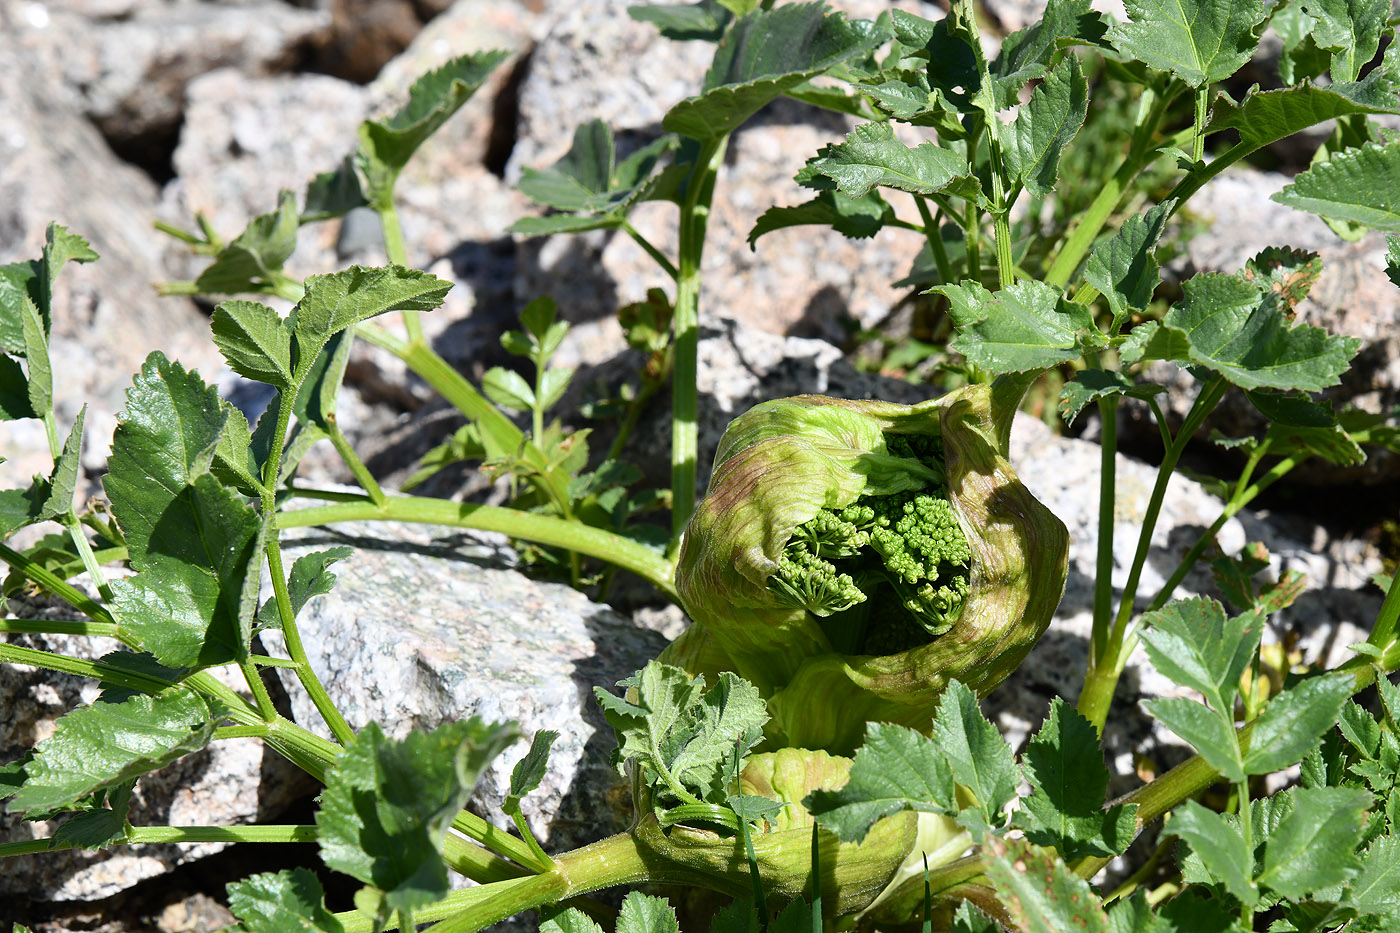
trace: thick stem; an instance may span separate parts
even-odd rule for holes
[[[0,619],[0,633],[18,633],[90,636],[117,638],[118,626],[114,624],[89,621],[18,619]]]
[[[673,324],[675,359],[673,371],[672,476],[672,541],[678,543],[694,508],[698,450],[698,393],[697,384],[700,275],[709,211],[718,172],[728,140],[726,135],[702,143],[686,192],[680,214],[677,291]]]
[[[1116,416],[1119,400],[1118,396],[1108,396],[1098,400],[1101,428],[1101,468],[1098,509],[1098,535],[1091,652],[1091,667],[1095,666],[1095,659],[1107,650],[1112,613],[1112,572],[1114,560],[1113,545],[1115,529],[1116,449]]]
[[[1396,638],[1397,623],[1400,622],[1400,571],[1392,576],[1388,591],[1374,625],[1368,642],[1384,650],[1390,647]]]
[[[639,575],[655,586],[670,599],[677,600],[673,581],[674,567],[671,561],[647,547],[620,535],[574,521],[511,509],[419,497],[391,497],[382,507],[370,501],[345,502],[278,513],[276,519],[278,528],[308,527],[342,521],[382,520],[444,525],[502,532],[513,537],[571,550],[609,562]]]
[[[922,195],[914,196],[923,223],[924,233],[927,241],[942,283],[951,284],[954,280],[950,261],[942,238],[940,229],[928,206],[927,201]]]

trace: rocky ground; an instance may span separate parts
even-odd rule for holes
[[[411,262],[456,283],[445,307],[423,318],[439,352],[473,378],[503,360],[497,339],[528,299],[549,293],[574,327],[560,359],[580,368],[579,384],[615,385],[638,361],[623,345],[614,310],[662,283],[649,259],[629,237],[605,232],[524,240],[506,228],[534,208],[513,186],[525,166],[548,165],[565,151],[575,123],[599,116],[628,141],[654,134],[664,111],[697,88],[709,58],[704,45],[672,43],[628,18],[619,0],[74,0],[64,3],[0,0],[0,263],[35,257],[50,219],[90,238],[103,261],[65,271],[54,324],[60,422],[89,404],[83,477],[94,492],[130,376],[157,346],[250,404],[250,387],[224,368],[207,335],[208,307],[184,298],[156,298],[150,283],[194,276],[201,261],[151,228],[155,219],[187,227],[198,210],[226,237],[351,150],[359,121],[395,105],[414,76],[455,54],[499,46],[512,57],[410,166],[398,188]],[[524,729],[553,728],[564,734],[531,818],[555,847],[585,842],[606,809],[608,735],[592,705],[590,688],[626,676],[685,625],[680,613],[630,598],[610,607],[520,573],[510,547],[490,537],[375,525],[320,531],[293,547],[334,538],[360,548],[338,571],[342,585],[308,609],[305,637],[353,724],[379,718],[393,732],[475,713],[520,719]],[[906,320],[910,294],[889,284],[906,274],[921,244],[913,234],[892,230],[866,241],[800,228],[772,233],[750,251],[746,233],[763,208],[803,198],[790,177],[810,154],[850,129],[847,120],[779,102],[737,133],[720,176],[705,260],[701,464],[707,464],[724,423],[758,400],[803,392],[916,401],[933,390],[855,369],[848,360],[849,334]],[[219,904],[223,883],[249,871],[315,861],[310,848],[209,846],[15,858],[0,866],[0,921],[23,920],[42,930],[208,931],[232,920]],[[1380,410],[1400,403],[1397,295],[1381,273],[1382,240],[1341,243],[1317,220],[1266,200],[1287,181],[1283,174],[1245,169],[1217,179],[1194,204],[1202,233],[1182,246],[1168,275],[1232,268],[1278,238],[1321,252],[1327,267],[1301,317],[1366,341],[1358,366],[1332,397]],[[1393,511],[1400,464],[1378,457],[1355,474],[1319,471],[1264,510],[1244,511],[1221,535],[1227,550],[1262,539],[1281,568],[1306,570],[1312,588],[1273,631],[1321,664],[1362,638],[1380,600],[1367,578],[1378,566],[1376,502]],[[987,704],[1017,742],[1041,719],[1052,695],[1075,696],[1085,659],[1096,545],[1098,447],[1023,418],[1013,440],[1025,481],[1072,529],[1070,581],[1059,617],[1031,659]],[[155,823],[309,821],[311,789],[253,742],[229,741],[141,783],[133,819]],[[393,483],[459,422],[392,358],[361,346],[352,362],[340,419],[376,472]],[[80,680],[0,667],[0,762],[12,758],[93,690]],[[1170,689],[1140,658],[1119,687],[1125,728],[1109,737],[1115,773],[1172,765],[1183,750],[1134,709],[1136,698]],[[353,213],[342,222],[304,227],[288,269],[299,276],[384,259],[377,224]],[[1205,488],[1184,476],[1174,479],[1142,589],[1151,592],[1220,507]],[[1121,585],[1155,471],[1145,461],[1121,457],[1114,580]],[[8,488],[49,467],[42,427],[0,422],[0,482]],[[636,431],[635,456],[664,473],[664,400]],[[651,203],[632,222],[668,250],[674,209]],[[1023,26],[1032,4],[988,1],[986,10],[1008,30]],[[509,767],[500,766],[484,780],[475,804],[495,815]],[[349,481],[330,448],[306,467],[321,482]],[[1130,416],[1122,427],[1127,446],[1150,458],[1154,439]],[[49,831],[0,816],[0,841]],[[1249,406],[1226,404],[1216,425],[1248,428]],[[842,0],[833,5],[867,16],[886,6],[873,0]],[[453,472],[434,493],[459,495],[467,478]],[[310,720],[306,698],[290,688],[282,702]],[[1210,592],[1208,575],[1195,574],[1183,589]],[[108,648],[47,642],[53,650],[102,652]],[[937,16],[936,4],[908,1],[909,7]],[[1360,509],[1354,483],[1373,484]]]

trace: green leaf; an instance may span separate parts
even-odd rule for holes
[[[567,390],[575,371],[572,367],[552,367],[544,372],[541,378],[541,396],[538,401],[541,410],[547,410],[557,404]]]
[[[760,739],[762,726],[767,720],[766,707],[755,686],[726,671],[708,691],[703,677],[692,678],[679,668],[652,661],[641,671],[619,682],[626,695],[620,698],[597,686],[594,691],[608,721],[618,734],[619,746],[613,759],[622,774],[628,761],[635,762],[658,795],[685,802],[686,796],[721,804],[725,800],[727,783],[746,753]],[[631,688],[636,688],[635,700],[629,699]],[[663,809],[663,801],[656,800],[656,808]]]
[[[291,324],[266,305],[248,301],[228,301],[216,307],[211,321],[213,340],[233,371],[248,378],[288,390],[293,381],[293,369]]]
[[[821,826],[835,833],[843,842],[862,841],[876,821],[886,816],[906,810],[937,813],[957,811],[953,774],[947,760],[933,740],[909,728],[872,721],[867,727],[864,745],[856,752],[847,783],[837,791],[816,790],[802,802]]]
[[[47,497],[37,516],[38,520],[58,518],[72,510],[73,497],[76,491],[81,458],[82,437],[87,406],[85,405],[80,411],[65,441],[47,484]]]
[[[301,223],[307,223],[339,217],[358,207],[369,206],[353,162],[355,158],[351,155],[345,158],[337,169],[315,175],[307,186],[304,207],[301,214]]]
[[[525,756],[514,766],[511,775],[508,795],[502,805],[502,809],[508,814],[513,814],[519,811],[519,804],[522,799],[537,788],[545,776],[550,750],[559,733],[552,730],[538,730],[533,737],[531,745]]]
[[[505,50],[492,50],[460,56],[419,77],[410,88],[408,101],[393,115],[384,120],[366,120],[359,128],[360,143],[355,154],[356,162],[364,176],[368,189],[365,193],[372,203],[381,202],[390,197],[394,181],[420,145],[442,126],[484,83],[494,69],[510,55]]]
[[[1244,279],[1278,295],[1285,307],[1291,311],[1301,303],[1322,273],[1322,262],[1318,254],[1310,251],[1285,247],[1267,247],[1247,261],[1242,275]]]
[[[550,907],[543,907],[541,911],[540,933],[603,933],[602,928],[576,907],[560,911],[556,907],[552,913]]]
[[[238,488],[250,495],[258,495],[262,492],[261,479],[261,465],[256,458],[252,436],[245,415],[230,403],[225,400],[221,406],[227,418],[216,445],[211,471],[227,484]]]
[[[1176,204],[1173,198],[1155,205],[1144,214],[1133,214],[1113,237],[1095,247],[1084,266],[1084,279],[1106,297],[1113,316],[1110,334],[1116,336],[1131,311],[1146,309],[1160,280],[1154,249]]]
[[[16,420],[41,417],[41,413],[35,411],[30,400],[27,376],[18,361],[0,353],[0,421]]]
[[[994,841],[986,858],[986,873],[1016,929],[1025,933],[1061,933],[1071,930],[1087,933],[1110,933],[1109,922],[1093,889],[1050,851],[1038,848],[1020,840],[1009,843]]]
[[[1155,360],[1179,361],[1188,359],[1191,351],[1190,340],[1186,334],[1175,328],[1165,327],[1159,321],[1147,321],[1135,327],[1120,346],[1120,358],[1126,365]]]
[[[960,682],[952,681],[939,699],[934,722],[934,737],[951,767],[954,779],[974,794],[979,808],[991,824],[996,825],[1003,809],[1015,796],[1021,777],[1009,747],[996,728],[983,716],[972,691]]]
[[[1065,300],[1060,290],[1037,280],[1021,280],[995,293],[989,291],[977,281],[967,280],[957,285],[945,284],[929,289],[948,297],[951,314],[959,332],[948,347],[963,354],[971,363],[994,372],[1022,372],[1051,367],[1063,362],[1080,358],[1087,347],[1101,346],[1103,342],[1089,308]]]
[[[616,927],[616,933],[679,933],[679,925],[674,911],[664,898],[644,894],[638,891],[632,891],[624,898]]]
[[[1022,761],[1033,793],[1022,799],[1017,823],[1026,833],[1026,839],[1039,846],[1053,846],[1064,860],[1072,860],[1087,856],[1111,856],[1123,853],[1136,834],[1136,805],[1104,808],[1110,773],[1104,764],[1096,730],[1089,721],[1057,697],[1052,702],[1049,718],[1031,741]]]
[[[715,58],[706,76],[703,94],[683,100],[672,108],[663,119],[663,129],[703,141],[725,136],[776,97],[838,63],[879,46],[889,36],[877,24],[862,20],[849,20],[842,14],[829,12],[821,2],[790,4],[750,13],[732,24],[717,48]]]
[[[1386,258],[1386,268],[1387,276],[1395,285],[1400,286],[1400,236],[1388,235],[1387,240],[1388,248]]]
[[[8,803],[8,812],[47,811],[68,807],[96,791],[112,787],[159,768],[207,745],[223,716],[223,709],[212,706],[204,697],[182,688],[156,696],[137,695],[118,703],[99,702],[70,712],[58,721],[53,735],[36,746],[34,759],[25,766],[26,779]]]
[[[513,725],[486,723],[475,717],[469,720],[446,723],[429,732],[414,731],[400,741],[385,738],[377,723],[370,722],[338,757],[336,768],[329,773],[316,818],[322,858],[330,868],[350,875],[381,890],[381,922],[390,912],[415,909],[442,899],[449,890],[448,868],[440,852],[445,833],[469,796],[483,767],[519,737]]]
[[[94,796],[106,798],[108,806],[102,806],[100,799],[93,808],[80,811],[61,825],[54,835],[55,844],[71,845],[90,851],[127,842],[130,825],[128,815],[134,778],[108,789],[106,793]]]
[[[1400,232],[1400,144],[1383,145],[1367,143],[1360,147],[1339,152],[1327,161],[1310,167],[1271,198],[1278,203],[1320,215],[1327,219],[1351,222],[1387,232]]]
[[[606,197],[613,188],[614,144],[612,132],[604,121],[595,119],[576,128],[571,149],[547,171],[525,167],[517,188],[528,197],[550,207],[566,211],[606,212],[609,206]]]
[[[325,906],[323,888],[314,873],[307,869],[300,868],[258,874],[227,885],[229,909],[241,922],[240,929],[252,933],[343,933],[344,927]]]
[[[430,311],[440,305],[452,284],[427,273],[395,266],[377,268],[353,267],[333,274],[311,276],[305,282],[305,294],[294,310],[296,321],[293,331],[299,352],[298,367],[308,366],[329,338],[338,332],[360,322],[390,311]]]
[[[823,175],[835,181],[840,192],[851,198],[863,198],[873,187],[883,186],[918,194],[935,194],[957,184],[959,195],[970,185],[975,187],[966,160],[955,152],[928,142],[912,149],[896,139],[893,127],[887,123],[869,123],[858,126],[840,143],[823,147],[808,163],[803,175]]]
[[[1018,109],[1016,119],[1009,125],[998,124],[1006,169],[1010,176],[1022,183],[1034,197],[1045,197],[1052,191],[1058,178],[1060,158],[1082,125],[1087,112],[1088,88],[1076,55],[1069,54],[1046,77],[1032,95],[1030,101]]]
[[[1174,812],[1164,831],[1168,835],[1176,836],[1187,843],[1196,857],[1200,859],[1210,876],[1225,886],[1228,891],[1246,905],[1255,905],[1259,899],[1259,893],[1252,877],[1255,856],[1246,848],[1243,836],[1236,822],[1204,807],[1189,799],[1185,804]]]
[[[627,13],[632,19],[653,24],[664,37],[678,41],[696,40],[715,42],[720,40],[726,27],[732,18],[732,14],[717,0],[701,0],[695,3],[667,4],[646,4],[627,7]]]
[[[949,933],[1002,933],[1002,927],[990,919],[978,909],[973,907],[970,901],[965,900],[959,906],[953,917],[952,923],[949,929]]]
[[[1161,610],[1144,614],[1142,618],[1144,647],[1155,667],[1173,682],[1201,692],[1213,701],[1218,698],[1227,706],[1235,694],[1240,677],[1253,658],[1262,634],[1262,621],[1257,615],[1246,613],[1227,619],[1223,607],[1215,599],[1197,598],[1173,601]]]
[[[1376,68],[1361,81],[1319,87],[1309,84],[1268,91],[1253,90],[1237,105],[1223,94],[1215,106],[1205,132],[1211,134],[1227,129],[1237,129],[1242,144],[1253,150],[1328,120],[1352,115],[1392,113],[1400,112],[1400,97],[1397,76],[1388,68]]]
[[[1193,363],[1221,374],[1233,384],[1246,389],[1271,388],[1286,390],[1318,391],[1337,383],[1361,344],[1354,338],[1330,335],[1323,329],[1290,322],[1272,293],[1264,296],[1255,285],[1235,276],[1207,273],[1194,276],[1185,283],[1183,300],[1168,311],[1159,330],[1176,332],[1164,338],[1152,328],[1145,339],[1134,341],[1138,327],[1123,348],[1123,358],[1131,363],[1141,359],[1167,358]],[[1188,351],[1170,358],[1158,352],[1178,351],[1185,345]]]
[[[890,207],[876,191],[871,191],[861,198],[853,198],[837,190],[821,192],[816,198],[803,204],[789,207],[771,206],[758,218],[748,236],[749,245],[755,250],[757,239],[767,233],[783,228],[802,225],[829,226],[848,238],[869,238],[882,228]]]
[[[213,475],[203,474],[164,504],[139,556],[130,546],[131,564],[140,571],[136,576],[111,581],[112,607],[124,634],[167,666],[200,668],[233,662],[248,653],[257,596],[263,521],[239,494],[223,486]]]
[[[279,193],[278,210],[254,218],[240,235],[223,248],[210,266],[197,277],[195,284],[201,293],[220,295],[243,293],[274,285],[283,266],[295,249],[300,219],[293,192],[284,190]]]
[[[1273,773],[1297,763],[1337,721],[1343,706],[1348,702],[1353,691],[1353,679],[1345,675],[1310,677],[1271,699],[1255,725],[1244,761],[1244,769],[1249,775]]]
[[[303,555],[294,562],[288,580],[288,595],[293,617],[295,617],[312,597],[329,593],[338,578],[327,569],[333,564],[351,556],[353,549],[347,546],[340,546]],[[260,625],[267,628],[281,629],[281,619],[275,598],[267,601],[259,612],[257,618]]]
[[[1301,899],[1316,891],[1342,882],[1358,874],[1361,866],[1355,852],[1360,839],[1365,811],[1372,805],[1372,795],[1362,790],[1341,787],[1308,789],[1298,788],[1289,792],[1294,800],[1294,809],[1264,842],[1263,868],[1257,880],[1259,884],[1285,897]]]
[[[1105,27],[1100,16],[1091,10],[1089,0],[1053,0],[1046,4],[1041,20],[1004,38],[994,60],[988,64],[996,88],[998,103],[1004,106],[1015,105],[1020,90],[1026,83],[1043,75],[1055,54],[1067,40],[1094,41],[1102,37]]]
[[[1391,11],[1390,0],[1305,0],[1301,5],[1304,12],[1315,20],[1310,34],[1318,48],[1332,53],[1331,79],[1337,83],[1354,81],[1363,67],[1371,61],[1376,54]]]
[[[482,390],[491,400],[501,407],[524,412],[532,410],[536,401],[534,391],[524,378],[514,371],[499,367],[493,367],[485,373],[482,379]]]
[[[1223,717],[1231,712],[1221,713],[1193,700],[1182,698],[1163,698],[1146,701],[1142,704],[1147,712],[1196,749],[1205,760],[1227,780],[1236,783],[1245,779],[1234,728]]]
[[[1059,405],[1061,414],[1067,424],[1072,424],[1086,406],[1104,397],[1121,395],[1144,400],[1149,400],[1167,391],[1165,387],[1157,384],[1136,384],[1128,377],[1117,371],[1086,369],[1077,373],[1073,379],[1066,383],[1059,397]]]
[[[52,410],[53,397],[52,372],[49,354],[47,330],[34,303],[25,294],[20,301],[20,319],[28,378],[26,386],[29,408],[40,417]]]
[[[1345,902],[1363,913],[1392,914],[1400,909],[1400,837],[1389,835],[1374,840],[1363,853],[1361,872],[1351,881]]]
[[[1259,40],[1257,30],[1268,14],[1263,3],[1233,0],[1124,0],[1130,22],[1118,25],[1109,30],[1107,38],[1118,50],[1156,69],[1171,72],[1196,89],[1229,78],[1248,61]]]

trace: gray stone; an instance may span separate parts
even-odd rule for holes
[[[608,799],[615,773],[606,760],[614,741],[593,700],[593,686],[610,687],[657,655],[668,639],[563,585],[533,581],[511,568],[515,556],[498,536],[379,522],[288,532],[284,537],[288,561],[311,550],[353,543],[355,555],[333,567],[339,582],[329,595],[311,600],[298,621],[311,661],[336,704],[354,728],[377,720],[391,736],[475,715],[494,721],[516,721],[527,738],[540,728],[559,731],[546,779],[524,806],[532,827],[554,849],[577,846],[623,825],[624,817]],[[509,772],[527,746],[521,743],[485,772],[472,799],[473,809],[502,826],[510,825],[499,808],[509,786]],[[285,677],[297,721],[316,731],[325,730],[306,694]]]
[[[116,159],[92,124],[72,109],[51,83],[32,79],[44,62],[20,41],[0,42],[0,263],[38,258],[48,222],[55,221],[88,238],[103,259],[92,265],[71,265],[62,272],[55,297],[53,347],[57,417],[62,431],[71,425],[82,405],[89,405],[83,462],[88,471],[100,469],[127,386],[158,336],[164,351],[191,366],[204,367],[218,356],[207,339],[205,323],[189,300],[157,298],[149,284],[162,278],[159,237],[151,230],[155,189],[147,177]],[[0,488],[25,484],[32,473],[50,471],[47,444],[36,421],[0,423],[0,449],[10,461],[0,465]],[[0,8],[0,30],[16,35],[15,8]]]

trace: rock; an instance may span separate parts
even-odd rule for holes
[[[616,775],[606,759],[614,743],[591,694],[594,686],[611,687],[657,654],[669,639],[660,632],[646,629],[564,585],[533,581],[511,568],[514,558],[499,536],[377,522],[286,532],[284,550],[289,561],[308,551],[341,544],[355,545],[354,555],[333,567],[339,581],[329,595],[313,599],[299,617],[299,628],[311,659],[333,700],[354,728],[377,720],[391,736],[476,714],[488,720],[515,720],[527,738],[540,728],[559,731],[545,781],[523,807],[533,827],[554,851],[583,844],[624,826],[624,816],[608,796]],[[473,809],[500,825],[510,824],[499,808],[509,786],[509,772],[528,745],[520,744],[485,772],[472,799]],[[297,721],[316,731],[325,731],[308,698],[293,681],[286,681]]]
[[[315,70],[360,83],[370,82],[377,75],[383,65],[409,45],[420,29],[422,22],[413,4],[406,0],[314,0],[314,6],[330,14],[329,28],[313,54],[311,64]]]
[[[1323,262],[1322,275],[1297,310],[1298,322],[1362,340],[1362,349],[1339,384],[1320,393],[1339,410],[1350,405],[1378,414],[1400,406],[1400,337],[1393,326],[1400,312],[1400,294],[1385,276],[1385,236],[1374,231],[1357,243],[1342,242],[1319,217],[1268,200],[1290,180],[1286,175],[1248,170],[1233,170],[1212,181],[1188,207],[1209,224],[1186,244],[1185,256],[1168,266],[1167,277],[1179,281],[1198,271],[1234,273],[1266,246],[1281,245],[1318,252]],[[1384,484],[1400,478],[1400,456],[1372,448],[1364,466],[1343,469],[1318,461],[1306,462],[1289,474],[1289,481],[1346,488],[1357,483]],[[1215,429],[1231,437],[1262,433],[1266,421],[1239,391],[1231,391],[1200,431],[1203,438]],[[1145,377],[1173,389],[1164,407],[1175,428],[1181,424],[1200,384],[1174,364],[1153,364]],[[1127,429],[1139,443],[1159,445],[1157,429],[1141,406],[1131,405]]]
[[[187,83],[197,76],[219,67],[232,67],[250,74],[272,73],[293,66],[307,44],[329,28],[331,16],[277,2],[208,3],[185,0],[145,1],[111,17],[114,11],[54,9],[47,23],[21,32],[17,40],[40,57],[44,73],[57,78],[68,98],[96,123],[113,146],[138,162],[154,165],[166,160],[179,127]]]
[[[130,819],[134,825],[229,825],[276,821],[289,804],[310,791],[309,779],[258,742],[240,739],[219,742],[142,778],[136,783]],[[134,884],[226,848],[226,843],[124,846],[97,852],[67,850],[5,859],[0,876],[0,900],[11,898],[38,901],[89,901],[105,898]],[[34,743],[51,735],[59,717],[69,710],[98,698],[98,687],[90,679],[0,664],[0,762],[12,762]],[[0,636],[5,642],[93,660],[121,646],[111,639],[11,634]],[[0,814],[0,841],[11,842],[53,835],[58,822],[25,822],[16,814]],[[75,611],[57,604],[27,605],[12,599],[12,609],[23,618],[73,618]],[[215,673],[233,687],[242,682],[235,668]]]
[[[88,238],[103,259],[94,264],[66,266],[57,285],[51,355],[55,363],[56,408],[60,429],[66,432],[83,404],[89,405],[83,462],[89,472],[101,469],[125,390],[158,335],[164,351],[204,370],[217,356],[194,304],[184,299],[158,299],[149,284],[162,278],[160,238],[151,229],[156,191],[146,175],[118,161],[91,123],[72,109],[52,83],[30,79],[44,68],[43,60],[19,41],[0,43],[0,262],[26,261],[40,256],[46,225],[53,220]],[[0,449],[10,461],[0,465],[0,489],[25,484],[33,473],[51,470],[46,441],[37,421],[0,422]],[[0,11],[0,26],[13,36],[18,29],[10,7]]]

